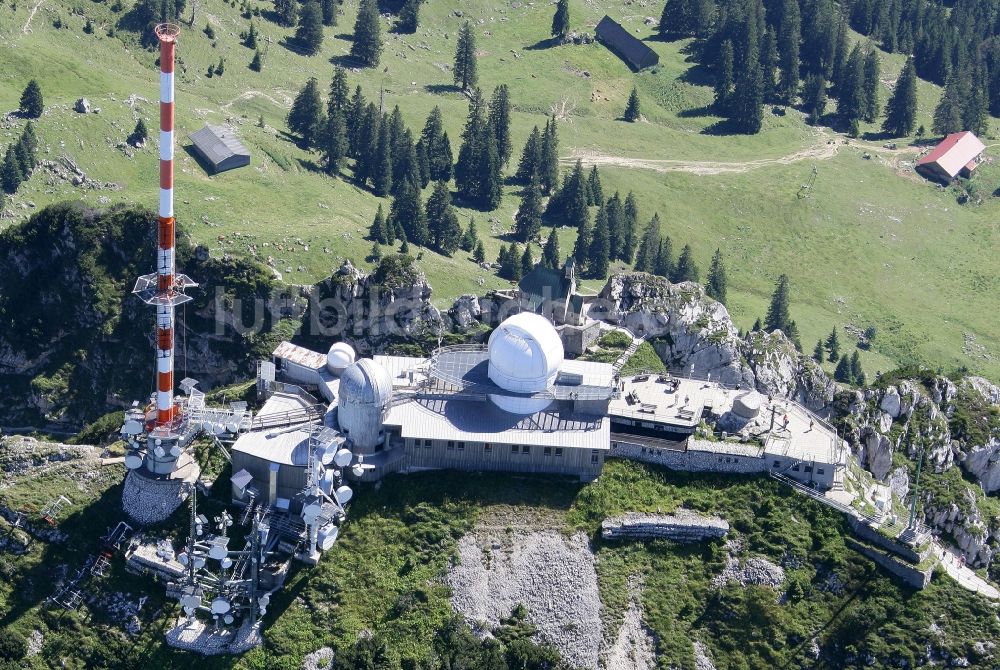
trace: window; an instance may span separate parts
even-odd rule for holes
[[[460,450],[464,450],[465,448],[465,442],[463,441],[459,441],[457,444],[457,449]]]
[[[822,475],[825,474],[825,470],[823,468],[819,468],[815,471],[818,475]]]
[[[807,473],[811,473],[813,469],[811,465],[809,465],[804,467],[804,471]]]
[[[775,460],[773,463],[773,467],[776,468],[780,467],[780,462],[779,460]]]
[[[519,449],[518,445],[511,445],[511,453],[513,454],[517,454],[519,453]]]
[[[493,449],[492,444],[488,443],[484,443],[484,452],[487,453],[492,453]]]
[[[544,447],[543,454],[545,456],[551,456],[552,450],[552,448],[547,446],[548,447]]]
[[[598,464],[600,461],[599,451],[597,450],[592,450],[591,456],[591,460],[592,464]]]
[[[454,450],[455,448],[455,442],[453,441],[448,441],[447,444],[447,449],[450,450]]]
[[[798,472],[800,469],[800,467],[797,463],[792,469],[792,470]]]
[[[530,452],[530,446],[528,445],[523,445],[522,448],[522,453],[525,454],[529,454]]]
[[[563,455],[563,448],[556,448],[555,451],[555,456],[558,457],[562,457]]]

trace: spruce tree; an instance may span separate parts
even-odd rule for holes
[[[638,228],[639,212],[637,199],[633,192],[629,191],[624,203],[623,214],[624,214],[623,231],[623,238],[620,250],[617,258],[626,263],[631,263],[636,251],[638,232]]]
[[[314,55],[321,50],[323,39],[323,17],[321,9],[315,1],[311,0],[302,5],[299,15],[299,21],[295,36],[296,40],[307,55]]]
[[[403,231],[405,241],[411,241],[419,246],[425,246],[429,239],[428,226],[425,211],[420,199],[420,194],[416,187],[407,182],[393,199],[390,207],[389,224]]]
[[[18,159],[15,154],[14,145],[10,144],[7,148],[2,166],[0,166],[0,183],[7,193],[15,193],[17,189],[26,176],[22,174]]]
[[[20,99],[19,110],[22,116],[29,118],[39,118],[42,114],[44,110],[44,103],[41,88],[35,79],[31,79],[23,91]]]
[[[582,161],[578,160],[572,172],[566,179],[557,201],[560,205],[560,214],[567,225],[578,225],[581,220],[587,217],[588,211],[586,196],[586,180],[583,172]]]
[[[827,84],[822,74],[816,73],[810,73],[806,78],[803,87],[802,99],[807,118],[808,123],[815,125],[819,123],[824,113],[827,100],[827,94],[826,90]]]
[[[346,71],[343,67],[337,66],[334,70],[334,74],[330,86],[327,105],[327,111],[328,115],[337,111],[344,115],[346,125],[347,121],[347,117],[350,113],[351,104],[350,93],[348,84]]]
[[[510,133],[511,115],[511,107],[508,88],[506,84],[502,84],[495,88],[488,109],[488,120],[493,132],[502,166],[506,166],[510,160],[512,149]]]
[[[488,123],[484,129],[483,150],[480,157],[479,174],[480,191],[478,195],[478,206],[485,211],[493,211],[500,206],[502,199],[502,187],[503,183],[502,166],[495,138]]]
[[[606,205],[600,208],[597,213],[591,237],[587,258],[587,269],[589,277],[597,279],[603,279],[608,275],[610,250],[607,209]]]
[[[960,75],[953,72],[949,77],[933,116],[932,131],[938,134],[945,135],[961,131],[963,122],[964,106],[964,97],[959,85]]]
[[[473,253],[473,260],[477,263],[481,263],[485,262],[485,248],[483,243],[480,239],[476,245],[475,249]]]
[[[414,185],[419,190],[424,187],[419,162],[412,137],[412,133],[409,128],[404,128],[403,132],[399,134],[395,142],[391,144],[393,183],[392,192],[395,193],[403,182],[408,182]]]
[[[558,141],[555,116],[553,115],[547,123],[545,131],[542,137],[539,170],[539,177],[544,193],[549,194],[557,187],[559,170],[558,163]]]
[[[707,295],[721,303],[725,304],[727,292],[727,275],[722,254],[721,249],[717,249],[713,255],[707,279],[706,290]]]
[[[850,361],[850,367],[852,382],[858,385],[864,385],[864,379],[865,375],[861,365],[860,356],[858,351],[854,349]]]
[[[635,270],[641,272],[655,273],[656,269],[656,263],[659,252],[661,239],[660,226],[660,220],[657,212],[645,227],[634,265]]]
[[[334,176],[339,174],[348,150],[344,117],[343,112],[335,109],[327,117],[322,139],[322,151],[327,173]]]
[[[370,261],[377,264],[382,258],[382,252],[378,242],[373,242],[373,244],[370,252],[368,258]]]
[[[515,176],[515,180],[519,183],[526,184],[530,179],[532,174],[540,174],[542,143],[541,134],[536,124],[531,132],[524,146]]]
[[[406,0],[399,12],[395,29],[399,33],[411,34],[415,33],[419,24],[419,9],[421,0]]]
[[[478,82],[477,61],[476,53],[475,36],[470,22],[466,21],[460,30],[458,35],[453,72],[455,85],[462,91],[468,91],[474,88]]]
[[[801,26],[801,19],[798,0],[782,0],[780,24],[778,32],[777,43],[780,73],[777,93],[779,98],[786,104],[792,104],[798,91],[799,81]]]
[[[354,28],[353,40],[350,55],[356,61],[367,67],[376,67],[379,63],[383,46],[379,21],[379,15],[376,0],[361,0]]]
[[[460,224],[452,206],[450,193],[446,181],[437,181],[426,205],[426,213],[427,223],[434,247],[443,254],[450,256],[458,248],[462,232]]]
[[[337,0],[320,0],[322,13],[322,22],[324,26],[337,26]],[[251,22],[251,32],[253,29],[253,25]]]
[[[531,251],[530,244],[526,244],[524,251],[520,258],[521,276],[525,276],[531,273],[534,268],[534,260]]]
[[[354,93],[351,98],[349,107],[346,113],[346,122],[349,150],[349,154],[353,157],[357,158],[361,153],[361,146],[360,135],[367,116],[365,100],[360,86],[356,86]]]
[[[690,245],[685,245],[682,250],[672,277],[671,280],[674,284],[686,281],[698,282],[700,273],[693,258],[693,253]]]
[[[249,65],[250,69],[256,72],[261,72],[263,64],[262,61],[262,55],[260,51],[256,49],[254,56]]]
[[[914,131],[916,116],[916,74],[912,56],[906,62],[886,107],[886,117],[883,123],[883,130],[891,136],[896,137],[908,135]]]
[[[605,200],[603,190],[597,166],[595,163],[592,167],[587,179],[587,185],[588,205],[595,206],[599,206],[603,204]]]
[[[864,61],[863,72],[863,81],[864,103],[861,118],[870,123],[875,121],[879,114],[878,90],[880,85],[880,59],[876,47],[870,47]]]
[[[987,132],[989,123],[989,92],[986,80],[986,64],[979,59],[972,71],[969,94],[963,116],[963,128],[981,136]]]
[[[716,78],[714,88],[714,106],[717,112],[724,114],[728,110],[731,98],[734,81],[734,59],[733,46],[731,40],[725,39],[722,44],[718,54],[716,65]]]
[[[668,235],[661,239],[658,250],[654,266],[654,273],[669,280],[676,274],[676,265],[674,261],[672,241]]]
[[[137,122],[132,132],[127,139],[127,143],[133,146],[141,146],[147,141],[149,136],[147,127],[141,117]],[[30,128],[30,122],[28,127]]]
[[[481,169],[482,155],[485,150],[484,137],[492,132],[486,126],[484,106],[480,90],[475,89],[470,99],[468,115],[462,137],[462,142],[455,167],[455,181],[460,198],[469,202],[475,203],[480,199],[481,189]]]
[[[14,143],[14,155],[19,167],[19,170],[23,177],[22,181],[26,181],[30,176],[34,167],[34,157],[25,145],[21,137],[18,142]]]
[[[765,317],[764,325],[767,332],[778,330],[786,331],[790,321],[789,306],[789,281],[787,275],[783,274],[778,277],[775,289],[772,295],[768,311]]]
[[[848,355],[845,353],[840,358],[835,369],[834,375],[834,379],[839,382],[849,384],[853,381],[850,362]]]
[[[479,242],[478,234],[474,220],[471,216],[467,227],[463,233],[460,246],[463,250],[469,252],[473,251]]]
[[[521,203],[515,216],[515,237],[520,241],[527,243],[534,239],[539,233],[542,221],[542,207],[540,187],[538,183],[537,175],[532,175],[529,185],[525,188]]]
[[[633,87],[627,105],[623,114],[623,120],[630,122],[636,122],[640,117],[640,103],[636,87]]]
[[[542,264],[546,267],[553,269],[559,269],[561,262],[558,235],[554,226],[547,237],[543,250],[542,259]]]
[[[375,195],[382,197],[389,195],[393,187],[392,150],[392,145],[390,133],[390,124],[384,116],[378,126],[378,134],[371,169],[371,176]],[[425,240],[412,236],[408,236],[410,240],[419,245],[423,244]],[[398,191],[393,194],[397,195],[402,191]],[[397,222],[403,219],[392,219]]]
[[[823,362],[825,358],[824,347],[822,338],[816,342],[812,356],[813,360],[819,363]]]
[[[243,44],[248,48],[253,49],[257,49],[258,45],[258,34],[254,22],[251,20],[248,31],[243,36]]]
[[[555,13],[553,17],[551,29],[551,34],[554,38],[563,39],[568,35],[570,28],[570,23],[569,4],[568,0],[558,0]]]
[[[20,139],[27,149],[29,154],[32,158],[31,167],[34,168],[36,164],[35,158],[38,147],[38,140],[34,128],[33,123],[29,121],[26,125]],[[137,123],[136,128],[134,132],[140,132],[145,140],[148,136],[148,132],[141,118]]]
[[[401,244],[398,252],[402,255],[409,254],[409,242],[404,232],[401,236]]]
[[[866,106],[864,83],[864,61],[859,44],[855,44],[845,65],[842,79],[837,82],[838,115],[844,122],[849,124],[853,121],[863,118],[863,113]]]
[[[840,346],[837,328],[834,326],[830,334],[827,338],[825,346],[829,354],[828,359],[830,362],[834,362],[838,360],[840,356]]]
[[[602,207],[606,212],[609,246],[609,261],[617,260],[623,256],[623,249],[625,242],[625,230],[626,224],[624,208],[619,193],[615,192],[612,197],[607,200]]]
[[[391,244],[386,233],[386,223],[382,204],[380,203],[370,228],[369,234],[369,238],[373,240],[376,244]]]
[[[762,100],[767,101],[776,99],[777,85],[776,76],[778,61],[778,56],[776,43],[774,35],[772,31],[766,31],[762,40],[760,52],[760,63],[762,87]]]
[[[574,247],[573,254],[578,265],[582,267],[587,261],[590,249],[591,237],[591,231],[589,211],[584,207],[582,216],[577,221],[577,235]]]
[[[323,108],[316,78],[310,78],[296,97],[287,118],[289,129],[301,137],[304,145],[309,148],[315,146],[325,122],[323,116]]]
[[[429,171],[429,178],[434,181],[449,181],[452,176],[453,163],[450,146],[447,139],[447,135],[443,132],[443,124],[441,110],[436,105],[428,116],[421,134],[420,143],[426,148]]]
[[[274,0],[274,7],[278,20],[279,25],[286,27],[291,27],[296,25],[297,19],[297,4],[296,0]]]

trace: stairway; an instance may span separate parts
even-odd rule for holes
[[[629,346],[619,357],[612,366],[613,372],[616,376],[618,374],[630,358],[636,353],[638,349],[645,340],[645,336],[641,337],[633,337],[632,341]]]

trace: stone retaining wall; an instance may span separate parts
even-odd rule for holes
[[[918,553],[915,548],[887,537],[870,526],[862,519],[849,515],[848,519],[854,533],[861,538],[897,555],[914,564],[919,563],[930,553],[931,543],[927,541],[922,551]]]
[[[846,544],[851,548],[874,561],[878,565],[884,568],[910,586],[917,589],[923,589],[930,583],[933,569],[919,570],[914,566],[892,557],[850,538],[845,538]]]
[[[628,459],[651,464],[660,465],[674,470],[698,472],[716,472],[750,474],[762,473],[767,471],[766,461],[762,456],[758,457],[721,454],[710,451],[693,448],[682,451],[645,446],[640,444],[621,441],[612,441],[609,456]]]
[[[606,540],[633,539],[647,540],[666,539],[683,542],[695,542],[723,537],[729,531],[729,523],[718,517],[709,517],[685,510],[680,510],[677,514],[666,515],[631,513],[605,519],[602,523],[602,537]]]

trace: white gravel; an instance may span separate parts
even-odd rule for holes
[[[182,503],[187,497],[187,492],[180,479],[166,480],[154,480],[139,475],[134,471],[130,471],[126,477],[122,493],[123,508],[130,518],[140,524],[145,525],[160,523],[169,517]]]
[[[333,666],[334,653],[332,648],[328,647],[323,647],[303,657],[302,670],[330,670]]]
[[[695,666],[696,670],[716,670],[708,649],[704,644],[699,641],[695,640],[693,644],[695,659]]]
[[[452,607],[472,622],[481,621],[494,628],[519,603],[528,608],[528,620],[538,629],[537,638],[555,646],[565,660],[578,668],[597,669],[602,638],[601,605],[593,554],[586,536],[580,533],[567,537],[553,530],[479,530],[462,538],[458,545],[459,561],[450,571],[447,580],[453,591]]]
[[[655,641],[651,632],[645,624],[640,599],[640,588],[635,579],[629,582],[631,597],[629,605],[614,643],[605,651],[604,666],[605,670],[653,670],[658,665],[655,649]]]

